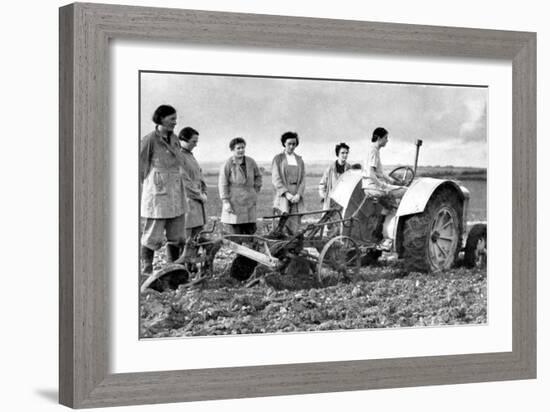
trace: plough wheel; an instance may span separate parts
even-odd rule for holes
[[[352,238],[345,236],[338,236],[333,238],[325,244],[319,256],[319,260],[317,266],[317,274],[319,282],[324,286],[336,284],[340,279],[349,279],[352,275],[357,275],[360,267],[360,252],[356,242]]]
[[[179,285],[187,283],[189,279],[189,274],[185,266],[178,264],[170,264],[149,276],[141,285],[140,290],[142,294],[149,288],[159,292],[163,292],[170,289],[175,290],[177,289]]]

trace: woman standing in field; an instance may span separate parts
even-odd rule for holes
[[[251,158],[245,155],[246,142],[241,136],[230,140],[229,147],[233,154],[222,166],[220,170],[218,182],[220,198],[223,204],[222,209],[221,222],[224,223],[231,233],[236,234],[254,234],[256,231],[256,212],[257,194],[260,190],[262,185],[262,177],[259,169],[255,161]]]
[[[283,152],[275,156],[272,162],[272,182],[275,190],[274,205],[275,213],[286,213],[290,214],[302,212],[304,208],[305,176],[305,165],[301,157],[294,153],[295,149],[299,143],[299,139],[297,133],[288,131],[281,136],[281,142],[284,148]],[[286,225],[286,230],[291,234],[295,234],[299,229],[301,220],[299,215],[288,218]]]
[[[181,144],[181,151],[184,163],[184,169],[185,185],[188,201],[188,211],[185,224],[186,228],[186,242],[183,256],[189,261],[196,255],[196,251],[189,246],[189,240],[202,231],[206,221],[205,205],[207,200],[207,186],[203,177],[202,171],[197,161],[192,152],[198,143],[200,133],[191,127],[185,127],[180,132],[178,136]]]
[[[146,219],[141,238],[141,245],[142,273],[151,274],[153,266],[154,251],[160,249],[166,236],[167,241],[166,248],[168,261],[174,261],[178,258],[185,241],[185,224],[187,205],[182,168],[183,161],[177,137],[173,132],[177,119],[176,111],[172,106],[161,105],[155,111],[152,119],[156,126],[154,131],[142,138],[140,148],[140,181],[142,185],[141,200],[141,217]]]
[[[327,210],[330,209],[330,194],[335,186],[338,179],[343,173],[351,168],[351,166],[347,161],[350,148],[346,143],[336,144],[335,151],[337,158],[325,171],[320,181],[318,190],[323,204],[323,210]]]

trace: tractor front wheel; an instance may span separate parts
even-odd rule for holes
[[[454,190],[445,189],[437,192],[430,199],[423,213],[410,216],[404,223],[403,242],[403,255],[407,269],[411,271],[432,272],[448,269],[453,266],[457,258],[461,243],[462,223],[461,219],[462,211],[462,202]]]

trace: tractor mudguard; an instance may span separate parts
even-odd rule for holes
[[[444,187],[451,187],[459,194],[463,202],[462,208],[463,212],[462,220],[464,223],[463,227],[465,228],[469,202],[470,194],[469,190],[455,181],[435,178],[426,178],[417,178],[409,187],[399,204],[393,224],[393,236],[395,249],[401,256],[402,248],[402,227],[403,217],[406,216],[424,212],[429,200],[437,189]]]
[[[468,201],[470,196],[469,190],[455,182],[456,181],[425,177],[416,179],[407,190],[401,201],[397,210],[396,215],[398,217],[419,213],[423,212],[429,200],[436,189],[444,185],[448,185],[453,187],[461,194],[464,201]]]
[[[350,201],[354,195],[361,198],[355,200],[362,201],[362,192],[360,187],[357,187],[361,184],[362,178],[361,170],[357,170],[351,169],[341,175],[331,193],[329,197],[345,210],[348,208]]]

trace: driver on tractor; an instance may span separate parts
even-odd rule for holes
[[[385,218],[388,214],[396,209],[400,200],[406,191],[405,187],[398,185],[396,180],[384,173],[380,155],[381,148],[385,147],[388,141],[389,135],[388,131],[382,127],[378,127],[373,131],[371,148],[363,170],[362,187],[365,195],[379,203],[383,208],[380,212],[379,222],[375,230],[375,236],[381,239],[383,225]]]

